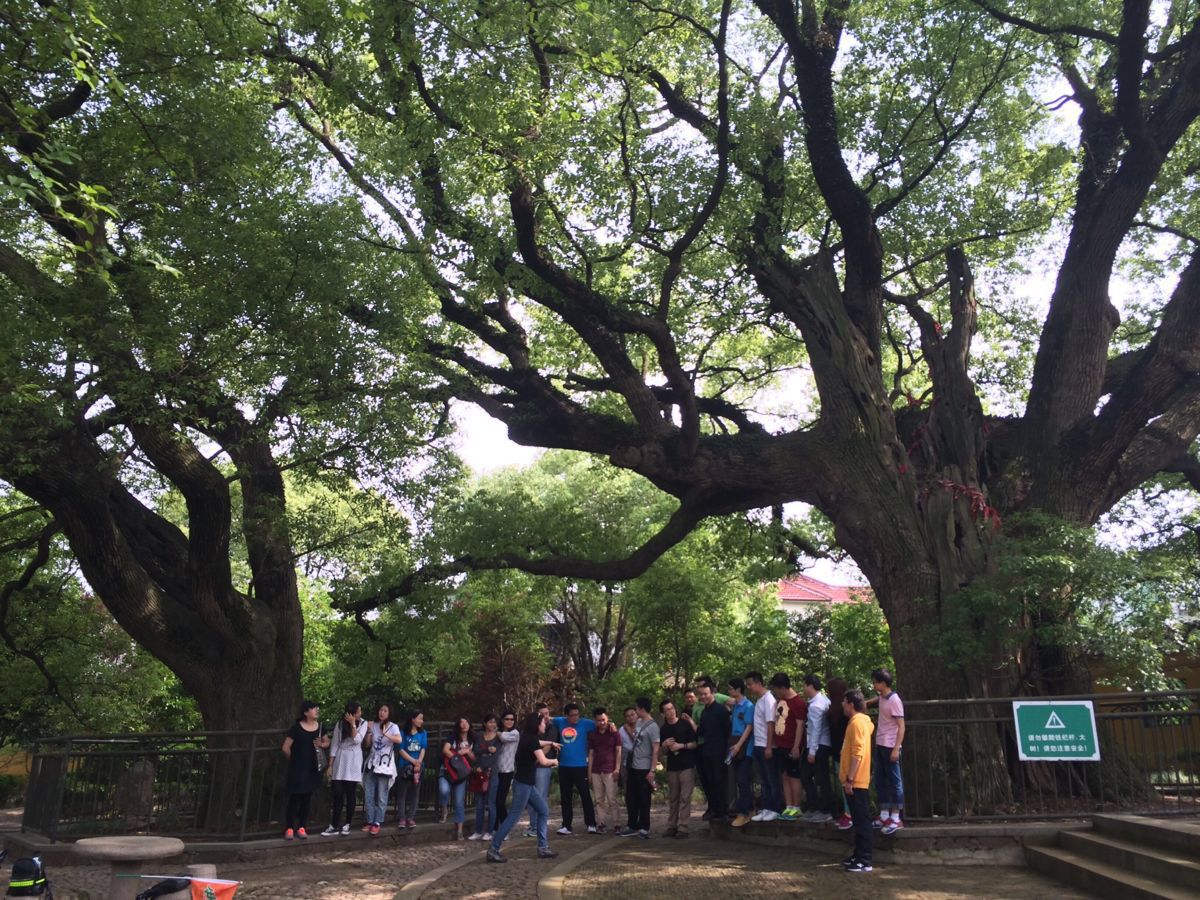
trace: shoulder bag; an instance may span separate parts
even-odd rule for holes
[[[470,777],[468,785],[468,790],[474,794],[485,794],[488,790],[491,771],[486,769],[472,771]]]

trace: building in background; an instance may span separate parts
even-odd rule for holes
[[[831,585],[801,573],[797,573],[778,581],[778,597],[779,607],[789,614],[807,615],[816,609],[829,608],[836,604],[861,602],[872,600],[871,588],[864,586],[847,586]]]

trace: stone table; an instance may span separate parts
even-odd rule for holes
[[[149,874],[158,874],[156,863],[183,854],[184,844],[180,839],[149,836],[118,836],[80,839],[74,845],[75,853],[82,859],[108,862],[110,866],[109,900],[132,900],[148,886],[142,879],[122,876]]]

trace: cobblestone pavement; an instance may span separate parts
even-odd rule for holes
[[[1092,895],[1075,892],[1022,868],[921,865],[883,865],[871,873],[851,875],[843,871],[836,858],[745,844],[734,845],[697,836],[686,842],[656,840],[632,842],[583,865],[565,880],[564,900],[598,900],[672,896],[696,900],[732,900],[768,897],[837,897],[846,900],[917,900],[952,900],[985,896],[991,900],[1082,900]]]
[[[371,850],[358,850],[342,855],[313,854],[265,863],[231,864],[217,868],[221,877],[242,880],[244,884],[237,894],[238,900],[293,900],[391,900],[404,885],[424,872],[460,857],[465,852],[473,852],[478,845],[470,841],[408,847],[382,847]]]
[[[681,896],[691,900],[732,900],[770,896],[837,896],[851,900],[879,900],[883,898],[934,900],[986,896],[992,900],[1082,900],[1090,895],[1074,892],[1022,868],[883,865],[870,875],[847,875],[830,855],[710,840],[697,820],[690,841],[623,839],[567,877],[564,893],[567,900],[628,900],[656,896]],[[468,854],[478,856],[483,848],[478,842],[448,842],[407,847],[391,845],[365,849],[359,842],[342,853],[303,852],[252,863],[231,863],[218,866],[219,876],[243,881],[238,900],[393,900],[400,888],[421,874]],[[498,866],[474,861],[442,877],[423,893],[429,900],[467,897],[494,900],[536,897],[537,883],[561,862],[609,837],[551,835],[551,845],[560,855],[556,860],[537,859],[535,841],[516,832],[503,849],[510,862]],[[53,866],[49,871],[58,900],[102,900],[106,893],[107,868],[100,866]],[[662,833],[657,809],[653,829]],[[830,844],[834,857],[841,847]]]
[[[504,845],[503,852],[509,861],[505,864],[472,863],[450,873],[428,888],[422,896],[422,900],[448,900],[468,897],[480,900],[500,900],[504,898],[535,898],[538,881],[549,873],[557,864],[601,841],[609,840],[607,836],[590,835],[577,833],[569,837],[561,837],[551,833],[549,846],[560,855],[553,859],[539,859],[536,855],[537,839],[520,837],[522,831],[516,831]]]
[[[353,850],[343,854],[317,853],[291,854],[260,862],[222,864],[218,866],[218,877],[239,880],[244,883],[237,893],[239,900],[391,900],[406,883],[422,873],[459,857],[477,847],[473,842],[449,842],[405,847],[389,845],[367,850],[357,843]],[[108,869],[104,866],[48,866],[48,872],[57,900],[102,900],[107,893]],[[0,869],[7,885],[8,865]]]

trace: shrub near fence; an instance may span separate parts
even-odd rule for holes
[[[1074,817],[1099,812],[1152,812],[1158,814],[1200,814],[1200,690],[953,701],[905,702],[907,721],[903,766],[907,807],[910,815],[967,820]],[[1102,762],[1019,762],[1011,704],[1013,700],[1089,700],[1093,701]],[[983,808],[973,795],[969,775],[961,771],[921,768],[918,761],[931,755],[919,753],[921,741],[936,741],[954,748],[966,740],[968,728],[993,729],[1004,747],[1012,788],[1012,802],[1002,808]]]
[[[33,751],[22,828],[55,839],[114,834],[142,833],[198,839],[246,839],[277,835],[282,827],[287,762],[280,750],[284,734],[279,730],[243,732],[156,733],[133,735],[82,735],[43,740]],[[451,722],[427,723],[430,747],[420,788],[420,807],[427,810],[436,804],[436,779],[442,737],[450,732]],[[322,788],[314,794],[310,822],[323,824],[329,817],[329,792]]]

